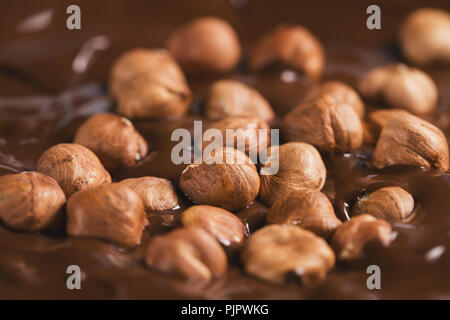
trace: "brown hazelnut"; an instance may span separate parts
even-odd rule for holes
[[[401,47],[406,58],[411,62],[415,64],[427,64],[435,62],[450,63],[450,15],[448,11],[436,9],[426,8],[416,10],[407,17],[400,28],[399,37]]]
[[[72,144],[63,143],[54,146],[50,148],[41,155],[37,163],[36,167],[38,171],[51,177],[59,184],[67,197],[78,191],[94,187],[102,184],[111,182],[111,176],[105,169],[100,161],[94,153],[85,147],[78,144]]]
[[[414,206],[414,198],[408,192],[401,188],[396,186],[391,186],[387,187],[384,187],[360,197],[352,209],[352,215],[369,214],[377,218],[393,222],[400,222],[408,221],[413,212]]]
[[[123,167],[129,167],[134,165],[147,154],[148,147],[146,142],[142,136],[137,132],[133,125],[128,119],[108,113],[100,113],[86,120],[78,129],[74,139],[75,143],[85,146],[95,153],[106,168],[112,170]]]
[[[169,52],[161,49],[150,50],[144,49],[134,49],[123,54],[114,64],[111,72],[110,81],[110,90],[117,100],[117,111],[121,114],[129,118],[163,118],[183,115],[188,109],[192,98],[191,93],[183,73]]]
[[[359,117],[362,118],[364,117],[365,107],[363,102],[356,91],[351,87],[343,82],[337,81],[328,81],[312,89],[305,97],[304,101],[314,101],[321,97],[322,95],[327,94],[334,98],[335,101],[339,104],[345,104],[351,106]]]
[[[379,110],[376,110],[368,114],[366,121],[366,127],[370,134],[371,138],[371,143],[375,143],[378,139],[382,129],[386,124],[390,120],[399,115],[408,114],[410,113],[406,110],[400,109],[383,109]]]
[[[169,38],[167,45],[168,49],[179,63],[185,72],[194,74],[205,73],[221,73],[230,71],[239,63],[241,52],[238,36],[232,26],[224,20],[214,17],[203,17],[194,20],[176,29]]]
[[[447,141],[442,131],[433,125],[417,117],[408,114],[404,114],[396,117],[388,121],[382,130],[372,158],[372,164],[379,169],[389,166],[396,165],[412,165],[422,167],[425,169],[435,168],[443,171],[447,171],[449,167],[449,153]]]
[[[163,178],[151,177],[140,177],[138,178],[131,178],[123,180],[119,183],[129,187],[139,194],[142,197],[144,205],[146,211],[160,211],[173,209],[179,205],[178,198],[175,188],[169,180]]]
[[[249,62],[251,69],[258,70],[274,63],[279,62],[287,66],[303,72],[314,79],[319,78],[323,71],[325,63],[325,57],[323,47],[318,39],[304,27],[297,25],[282,25],[277,27],[272,31],[260,39],[257,43],[251,54]]]
[[[244,84],[234,80],[221,80],[213,83],[209,91],[208,97],[205,103],[204,110],[204,115],[209,119],[216,120],[231,116],[244,116],[257,117],[265,121],[269,121],[275,118],[275,114],[268,102],[258,91]]]
[[[366,98],[371,100],[385,102],[389,107],[405,109],[415,114],[423,114],[431,111],[436,107],[438,96],[438,90],[433,80],[424,72],[418,69],[404,65],[404,64],[397,63],[376,68],[370,71],[364,76],[360,82],[359,87],[361,94]]]
[[[7,226],[15,230],[24,231],[36,231],[47,227],[53,223],[66,201],[66,197],[57,182],[50,177],[37,172],[24,172],[17,174],[9,174],[0,177],[0,219]]]
[[[331,241],[331,245],[335,251],[336,255],[339,260],[355,260],[362,257],[364,248],[370,243],[378,243],[384,246],[388,246],[392,240],[391,236],[392,232],[391,225],[387,222],[367,214],[363,214],[352,218],[344,223],[336,229]]]
[[[271,137],[270,126],[265,122],[259,118],[255,117],[228,117],[212,123],[210,127],[220,130],[226,142],[228,147],[241,149],[241,145],[245,147],[245,154],[257,155],[262,150],[266,148],[270,145]],[[232,129],[234,133],[231,137],[234,137],[233,141],[229,141],[232,139],[226,139],[227,135],[227,129]],[[261,130],[266,130],[265,135]]]
[[[241,258],[243,262],[246,272],[270,282],[281,283],[285,281],[288,275],[296,275],[306,284],[325,277],[328,270],[334,266],[335,261],[335,257],[334,253],[325,240],[317,236],[311,232],[298,227],[287,225],[271,225],[263,228],[255,232],[247,241],[241,253]]]
[[[302,189],[304,190],[295,191],[281,198],[274,202],[267,215],[267,222],[271,224],[284,224],[298,226],[313,232],[319,236],[328,239],[341,222],[335,215],[333,207],[330,201],[326,195],[319,191],[311,189]]]
[[[189,198],[196,204],[203,204],[221,207],[231,211],[238,211],[245,208],[257,197],[260,186],[260,181],[258,173],[255,166],[247,156],[242,152],[231,148],[225,147],[222,152],[218,152],[204,157],[202,164],[191,164],[182,172],[179,183],[180,187]]]
[[[220,208],[204,205],[196,205],[198,206],[193,206],[184,211],[181,216],[181,222],[184,227],[198,227],[203,229],[209,233],[221,243],[227,246],[232,245],[240,245],[247,234],[247,230],[243,222],[236,216],[230,212]]]
[[[361,120],[352,107],[347,104],[340,104],[331,95],[325,94],[315,100],[302,103],[287,114],[284,119],[283,126],[283,134],[288,141],[301,141],[309,143],[315,146],[322,152],[347,152],[352,151],[360,147],[363,141],[363,129]]]
[[[140,243],[143,230],[148,222],[144,212],[144,206],[142,200],[138,194],[130,188],[122,184],[116,183],[105,184],[88,190],[83,190],[70,197],[67,206],[67,233],[71,236],[79,236],[96,237],[124,247],[129,247],[134,246]]]
[[[262,168],[273,166],[274,162],[278,163],[278,172],[273,175],[261,175],[261,182],[260,197],[263,202],[270,206],[278,199],[291,192],[307,188],[319,190],[323,188],[326,178],[326,169],[318,150],[308,143],[292,142],[277,146],[272,146],[269,150],[269,158],[262,166]]]
[[[150,267],[162,272],[177,275],[192,280],[210,280],[224,275],[227,268],[227,257],[224,250],[216,240],[207,232],[200,228],[190,227],[177,229],[167,234],[153,238],[149,244],[146,259],[146,264]]]

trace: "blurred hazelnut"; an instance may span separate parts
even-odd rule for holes
[[[79,236],[96,237],[124,247],[129,247],[134,246],[140,243],[143,230],[148,222],[145,215],[143,202],[139,195],[134,191],[125,185],[116,183],[109,183],[91,189],[78,192],[69,198],[67,206],[67,233],[71,236]]]
[[[281,283],[285,281],[288,275],[293,274],[301,278],[301,281],[307,284],[323,278],[326,276],[327,271],[333,267],[335,262],[335,257],[334,253],[325,240],[317,236],[311,232],[298,227],[287,225],[282,226],[278,225],[271,225],[263,228],[255,232],[247,241],[241,253],[241,258],[243,262],[246,272],[270,282]]]
[[[406,110],[400,109],[382,109],[380,110],[376,110],[368,114],[366,122],[366,126],[371,136],[371,143],[376,143],[380,135],[381,131],[388,121],[394,118],[399,115],[408,114],[410,113]]]
[[[137,161],[143,158],[147,153],[148,147],[146,142],[142,136],[137,132],[133,125],[128,119],[108,113],[100,113],[86,120],[78,129],[74,139],[75,143],[82,145],[88,148],[96,154],[107,169],[113,170],[123,167],[129,167],[135,165]]]
[[[44,152],[40,157],[37,163],[36,167],[38,171],[51,177],[59,184],[67,197],[78,191],[94,187],[102,184],[111,182],[111,177],[95,154],[84,146],[77,144],[70,144],[65,143],[55,145]]]
[[[147,252],[146,263],[148,266],[162,272],[177,275],[192,280],[210,280],[224,275],[227,268],[227,258],[224,250],[214,238],[207,232],[200,228],[190,227],[177,229],[166,234],[154,238],[150,241]]]
[[[275,116],[275,114],[268,102],[258,91],[244,84],[234,80],[221,80],[213,83],[209,91],[208,97],[205,103],[204,110],[204,115],[209,119],[216,120],[231,116],[247,116],[260,118],[264,121],[271,121]]]
[[[189,198],[196,204],[203,204],[221,207],[231,211],[238,211],[245,208],[257,197],[260,186],[260,181],[258,173],[255,166],[245,154],[237,150],[225,147],[222,152],[205,156],[202,164],[191,164],[182,172],[179,183],[180,187]]]
[[[370,71],[364,76],[360,82],[359,87],[361,93],[366,99],[377,100],[386,103],[389,107],[405,109],[415,114],[423,114],[431,111],[436,107],[438,96],[438,90],[433,80],[424,71],[398,63],[376,68]]]
[[[400,28],[399,37],[401,47],[405,56],[411,63],[424,65],[435,62],[450,63],[450,14],[444,10],[426,8],[416,10],[407,17]]]
[[[139,194],[143,200],[144,206],[146,211],[160,211],[173,209],[179,205],[178,198],[175,188],[169,180],[163,178],[151,177],[140,177],[138,178],[131,178],[123,180],[119,183],[129,187]]]
[[[387,122],[382,130],[372,158],[372,164],[379,169],[389,166],[396,165],[412,165],[422,167],[425,169],[435,168],[445,172],[449,167],[449,153],[447,141],[442,131],[433,125],[417,117],[408,114],[404,114],[396,117]]]
[[[301,141],[309,143],[315,146],[322,152],[347,152],[352,151],[360,147],[363,141],[363,129],[361,120],[351,106],[347,104],[340,104],[331,95],[325,94],[315,100],[303,103],[291,111],[285,116],[283,124],[283,133],[288,141]]]
[[[48,227],[57,217],[66,201],[66,197],[57,182],[50,177],[37,172],[24,172],[17,174],[9,174],[0,177],[0,219],[4,224],[12,229],[22,231],[36,231]]]
[[[187,111],[191,101],[191,93],[183,73],[171,55],[167,51],[159,49],[152,50],[144,49],[134,49],[123,54],[114,64],[111,72],[110,81],[110,90],[117,100],[117,111],[121,114],[129,118],[163,118],[183,115]]]
[[[184,71],[191,74],[208,73],[221,73],[230,71],[239,63],[241,52],[238,36],[232,26],[224,20],[214,17],[202,17],[194,20],[176,29],[169,38],[167,45],[168,49],[179,63]]]
[[[249,60],[250,68],[254,70],[259,70],[269,65],[279,62],[287,66],[303,72],[314,79],[319,78],[323,71],[325,63],[325,58],[324,51],[320,42],[317,38],[304,27],[297,25],[280,25],[260,39],[257,43],[252,52]]]
[[[392,222],[402,222],[406,221],[410,218],[414,208],[414,198],[408,192],[401,188],[396,186],[392,186],[388,187],[384,187],[363,196],[357,201],[352,210],[352,215],[369,214],[377,218],[386,220]]]
[[[242,243],[247,234],[247,230],[243,222],[236,216],[230,212],[220,208],[204,205],[197,205],[189,208],[182,213],[181,218],[182,225],[186,227],[198,227],[203,229],[209,233],[220,242],[226,246],[233,245],[238,245]]]
[[[359,117],[362,118],[364,117],[365,107],[363,102],[356,91],[351,87],[343,82],[337,81],[328,81],[312,89],[305,97],[304,101],[314,101],[326,94],[330,95],[338,104],[343,104],[351,106]]]
[[[291,192],[307,188],[319,190],[323,188],[326,178],[326,168],[319,153],[313,146],[306,143],[296,142],[292,142],[277,146],[272,146],[269,150],[269,157],[262,167],[271,167],[274,163],[278,163],[278,172],[273,175],[261,175],[261,182],[260,197],[263,202],[270,206],[278,199]]]
[[[391,242],[391,234],[392,232],[391,225],[387,222],[367,214],[363,214],[352,218],[344,223],[336,229],[331,241],[331,245],[335,251],[338,260],[354,260],[362,258],[364,248],[370,243],[378,243],[384,246],[388,246]]]
[[[319,236],[328,239],[341,222],[335,215],[333,207],[330,201],[326,195],[319,191],[311,189],[302,189],[304,190],[295,191],[281,198],[274,202],[267,215],[267,222],[271,224],[284,224],[298,226],[313,232]]]

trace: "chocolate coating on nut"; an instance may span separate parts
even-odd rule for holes
[[[60,187],[55,180],[48,176],[37,172],[24,172],[17,174],[9,174],[0,177],[0,220],[7,226],[15,230],[22,231],[34,231],[43,229],[51,225],[56,219],[66,201],[66,197]]]
[[[148,222],[144,212],[144,206],[141,197],[134,191],[130,188],[122,184],[116,183],[109,183],[91,189],[78,192],[69,199],[67,206],[67,233],[71,236],[82,236],[99,238],[113,243],[120,246],[127,247],[135,246],[140,243],[143,231]]]
[[[193,280],[203,280],[207,281],[225,274],[227,267],[227,258],[225,252],[216,240],[207,232],[200,228],[188,227],[177,229],[169,233],[153,238],[148,245],[146,260],[146,264],[152,268],[162,272],[176,275]]]
[[[295,191],[274,202],[267,215],[267,223],[274,224],[284,224],[298,226],[313,232],[319,236],[328,239],[341,222],[336,216],[331,202],[325,194],[319,191],[311,189],[302,189],[304,190]]]
[[[148,146],[144,138],[138,133],[133,125],[128,119],[108,113],[100,113],[86,120],[78,129],[74,139],[75,143],[85,146],[95,153],[106,168],[113,170],[124,167],[129,167],[134,165],[147,154]]]
[[[328,270],[334,266],[335,261],[335,257],[334,253],[325,240],[317,236],[311,232],[298,227],[287,225],[282,226],[278,225],[271,225],[263,228],[255,232],[247,241],[241,253],[241,257],[245,270],[252,275],[270,282],[279,283],[284,282],[288,274],[294,274],[301,278],[302,282],[306,283],[310,283],[325,277]]]
[[[58,144],[50,148],[42,154],[37,163],[36,170],[51,177],[59,184],[67,197],[80,190],[88,189],[102,184],[111,182],[111,177],[95,154],[84,146],[77,144],[70,144],[65,143]]]

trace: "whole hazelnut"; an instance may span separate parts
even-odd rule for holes
[[[391,186],[387,187],[384,187],[363,196],[357,201],[352,210],[352,215],[369,214],[377,218],[386,220],[392,222],[402,222],[409,220],[413,212],[414,206],[414,198],[408,192],[401,188],[396,186]]]
[[[261,182],[260,197],[263,202],[270,206],[278,199],[293,191],[297,191],[306,188],[320,190],[324,185],[326,178],[326,169],[318,150],[308,143],[292,142],[277,146],[272,146],[269,150],[269,157],[267,161],[263,163],[262,168],[274,166],[274,163],[278,163],[278,172],[273,175],[261,175]]]
[[[383,109],[379,110],[376,110],[369,113],[366,120],[366,127],[370,134],[371,138],[371,142],[376,142],[378,139],[381,131],[388,121],[394,118],[399,115],[408,114],[410,113],[406,110],[400,109]]]
[[[237,216],[226,210],[212,206],[202,205],[196,205],[198,206],[193,206],[184,211],[181,216],[181,222],[184,227],[198,227],[203,229],[209,233],[221,243],[227,246],[232,245],[241,245],[247,234],[247,230],[243,222]]]
[[[425,169],[435,168],[445,172],[449,167],[449,153],[447,141],[442,131],[433,125],[417,117],[407,114],[396,116],[388,121],[382,130],[372,158],[372,163],[375,167],[380,169],[388,166],[397,165],[412,165],[422,167]]]
[[[70,197],[67,206],[67,234],[71,236],[79,236],[96,237],[113,243],[120,246],[127,247],[135,246],[140,243],[143,230],[148,223],[147,219],[144,212],[144,206],[142,200],[138,194],[130,188],[122,184],[116,183],[110,183],[86,190],[80,191]]]
[[[143,200],[144,206],[146,211],[160,211],[173,209],[179,205],[178,196],[172,183],[168,179],[153,177],[141,177],[137,178],[131,178],[123,180],[119,183],[129,187],[139,194]]]
[[[260,181],[258,173],[255,166],[247,156],[242,152],[231,148],[226,147],[219,152],[205,156],[201,164],[191,164],[182,172],[179,183],[180,187],[189,198],[196,204],[203,204],[221,207],[231,211],[238,211],[245,208],[257,197],[260,186]]]
[[[268,102],[258,91],[244,84],[234,80],[220,80],[213,83],[209,91],[204,108],[204,115],[209,119],[216,120],[231,116],[242,116],[257,117],[265,121],[269,121],[275,118],[275,114]]]
[[[225,274],[227,267],[227,257],[223,249],[213,236],[201,228],[189,227],[177,229],[167,234],[155,237],[149,242],[146,259],[146,264],[150,267],[162,272],[177,275],[190,280],[203,280],[207,281]]]
[[[318,39],[304,27],[297,25],[280,25],[260,39],[252,51],[249,60],[250,68],[254,70],[259,70],[269,65],[279,62],[289,67],[293,68],[302,72],[314,79],[319,78],[323,71],[325,63],[325,57],[323,47]]]
[[[102,184],[111,182],[111,177],[95,154],[84,146],[77,144],[62,143],[54,146],[45,151],[40,157],[37,163],[36,167],[38,171],[51,177],[59,184],[67,197],[78,191],[94,187]]]
[[[404,64],[397,63],[376,68],[370,71],[364,76],[360,82],[359,87],[360,92],[365,98],[376,101],[381,101],[391,107],[404,109],[416,114],[422,114],[430,112],[436,107],[438,96],[438,90],[433,80],[424,72],[418,69],[404,65]]]
[[[210,127],[220,130],[224,139],[227,143],[227,146],[233,148],[238,148],[242,151],[240,148],[245,146],[245,153],[248,155],[257,155],[262,150],[266,148],[270,145],[271,137],[270,126],[265,122],[259,118],[255,117],[244,117],[228,117],[212,123]],[[227,129],[234,130],[232,135],[233,139],[227,139]],[[264,131],[259,130],[266,130]]]
[[[4,224],[12,229],[20,231],[34,231],[46,228],[54,222],[66,201],[66,197],[57,182],[50,177],[37,172],[23,172],[18,174],[9,174],[0,177],[0,219]]]
[[[74,140],[75,143],[85,146],[95,153],[107,169],[114,170],[123,167],[129,167],[134,165],[147,154],[148,147],[144,138],[138,133],[133,125],[128,119],[108,113],[100,113],[86,120],[77,130]]]
[[[435,62],[450,63],[450,15],[448,11],[436,9],[426,8],[416,10],[405,19],[400,29],[399,38],[403,53],[408,60],[415,64],[427,64]]]
[[[351,106],[359,117],[362,118],[364,117],[365,107],[363,102],[356,91],[351,87],[343,82],[337,81],[328,81],[312,89],[305,97],[304,101],[314,101],[326,94],[330,95],[338,104],[345,104]]]
[[[336,229],[331,241],[331,245],[335,251],[336,255],[339,260],[356,260],[362,257],[364,249],[369,243],[378,243],[384,246],[388,246],[392,240],[391,236],[392,232],[391,225],[387,222],[367,214],[363,214],[352,218],[344,223]]]
[[[285,281],[288,275],[292,274],[300,277],[301,281],[307,284],[323,278],[326,276],[327,271],[333,267],[335,262],[335,257],[334,253],[325,240],[317,236],[311,232],[298,227],[287,225],[271,225],[258,230],[248,239],[241,253],[241,258],[246,272],[264,280],[275,283],[281,283]]]
[[[347,152],[355,150],[361,146],[363,141],[363,129],[361,119],[350,105],[338,103],[332,96],[325,94],[315,100],[302,103],[287,114],[284,119],[283,126],[283,134],[288,141],[301,141],[309,143],[315,146],[322,152]]]
[[[163,118],[183,115],[188,110],[192,97],[191,93],[183,73],[169,52],[161,49],[150,50],[146,49],[134,49],[123,54],[113,65],[110,77],[110,90],[117,100],[117,112],[129,118]]]
[[[241,52],[238,36],[231,25],[225,21],[216,17],[202,17],[194,20],[180,27],[173,32],[169,38],[167,45],[168,49],[179,63],[185,72],[193,74],[208,73],[221,73],[230,71],[239,63]]]
[[[271,207],[267,215],[267,222],[271,224],[281,224],[298,226],[313,232],[319,236],[328,239],[341,222],[336,216],[331,202],[325,194],[319,191],[311,189],[302,189],[304,190],[295,191],[275,201]]]

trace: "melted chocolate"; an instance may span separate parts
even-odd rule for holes
[[[419,1],[378,1],[382,11],[382,30],[370,31],[365,28],[365,9],[371,3],[364,1],[348,1],[345,8],[338,1],[278,1],[226,0],[101,2],[78,1],[82,11],[82,30],[70,31],[65,28],[65,2],[52,0],[45,7],[39,2],[14,3],[4,10],[0,34],[0,175],[34,169],[37,159],[44,150],[57,143],[72,141],[76,129],[84,119],[101,111],[114,111],[114,105],[105,88],[109,67],[120,52],[138,46],[161,47],[173,28],[197,16],[214,15],[227,19],[237,29],[245,53],[259,36],[276,24],[287,22],[304,24],[323,41],[327,56],[327,64],[323,79],[341,80],[354,86],[361,75],[372,67],[402,59],[395,44],[395,36],[400,21],[410,10],[425,5]],[[450,175],[423,171],[417,168],[403,167],[375,170],[368,165],[373,148],[366,146],[359,152],[323,156],[329,173],[324,191],[333,201],[338,217],[343,220],[349,217],[351,204],[363,193],[385,185],[399,185],[409,191],[416,200],[415,217],[411,222],[394,224],[396,238],[390,247],[370,246],[361,260],[351,265],[337,265],[324,281],[308,286],[290,283],[280,286],[270,285],[245,274],[234,250],[228,250],[231,257],[230,268],[226,276],[208,283],[191,283],[149,270],[144,264],[145,247],[151,237],[177,228],[179,212],[191,203],[183,197],[183,206],[178,210],[152,214],[141,245],[129,251],[97,239],[68,238],[63,234],[16,233],[0,225],[0,298],[127,298],[290,299],[313,298],[317,299],[450,298]],[[112,173],[114,180],[145,175],[164,177],[176,183],[184,166],[174,166],[170,160],[170,135],[173,129],[181,127],[192,128],[193,120],[201,118],[201,104],[207,88],[214,78],[188,78],[195,96],[190,115],[181,119],[154,121],[134,121],[137,128],[150,144],[150,154],[135,167]],[[248,73],[244,60],[240,67],[227,77],[241,80],[255,87],[265,95],[280,116],[296,105],[313,84],[301,75],[291,71],[275,68],[259,73]],[[450,137],[450,70],[447,66],[426,68],[438,85],[440,97],[437,111],[424,117],[439,127]],[[252,232],[264,224],[267,208],[257,202],[238,214]],[[79,265],[83,273],[82,291],[66,289],[66,267],[73,264]],[[380,265],[382,272],[382,290],[369,291],[366,286],[366,267],[371,264]],[[426,5],[450,9],[448,1],[428,1]],[[376,106],[367,104],[369,111]]]

